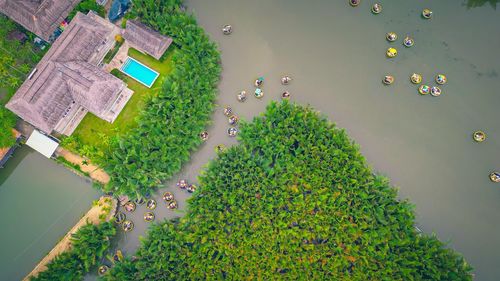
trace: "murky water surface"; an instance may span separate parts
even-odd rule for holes
[[[74,225],[89,209],[93,200],[99,198],[99,192],[92,188],[92,184],[77,176],[63,167],[48,159],[28,147],[25,146],[16,150],[14,155],[0,172],[0,280],[4,281],[22,280],[36,265]]]

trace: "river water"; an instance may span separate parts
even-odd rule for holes
[[[99,192],[92,188],[91,183],[81,178],[26,146],[23,146],[15,151],[14,155],[0,171],[0,229],[0,280],[10,281],[23,279],[67,232],[90,208],[93,200],[99,198]]]
[[[176,179],[186,178],[193,182],[209,159],[215,157],[214,146],[220,143],[230,145],[236,142],[225,135],[227,120],[221,113],[223,105],[231,105],[239,116],[247,120],[263,111],[270,100],[278,100],[284,88],[291,92],[293,101],[314,107],[346,130],[357,143],[375,171],[388,176],[399,189],[400,197],[415,204],[418,226],[426,233],[434,233],[451,247],[462,253],[475,269],[476,280],[496,281],[500,275],[500,185],[492,183],[487,176],[493,170],[500,170],[500,77],[500,11],[488,5],[468,10],[465,0],[419,1],[408,0],[382,1],[384,11],[378,15],[370,14],[370,8],[374,1],[364,1],[358,8],[351,8],[344,0],[253,0],[188,0],[187,5],[222,51],[223,76],[220,86],[219,106],[209,131],[211,136],[177,177],[166,183],[166,190],[173,191],[180,197],[180,211],[172,212],[161,203],[155,211],[159,220],[181,215],[184,210],[186,193],[174,188]],[[449,79],[440,97],[420,96],[408,76],[414,72],[422,73],[425,82],[432,84],[436,73],[445,73]],[[132,216],[137,227],[131,233],[121,234],[117,243],[119,248],[131,255],[138,247],[138,236],[143,236],[148,225],[141,218],[146,209],[141,205]],[[264,88],[265,96],[261,101],[251,97],[244,103],[236,102],[236,95],[240,90],[253,91],[253,80],[259,76],[265,76]],[[395,31],[401,39],[407,34],[415,38],[415,46],[406,50],[399,42],[387,43],[385,33]],[[479,128],[489,135],[484,144],[473,143],[471,133]],[[398,57],[391,60],[384,57],[388,46],[395,46],[399,51]],[[383,86],[380,79],[387,74],[395,75],[396,81],[392,86]],[[435,11],[432,20],[421,19],[420,12],[427,7]],[[233,24],[234,32],[229,36],[222,35],[221,27],[225,24]],[[282,86],[279,81],[285,73],[295,78],[289,86]]]

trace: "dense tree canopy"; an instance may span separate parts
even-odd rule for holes
[[[29,39],[32,35],[7,17],[0,14],[0,148],[7,147],[13,145],[15,140],[11,130],[16,121],[15,115],[4,107],[9,98],[22,83],[34,65],[42,58],[43,52],[35,49]]]
[[[110,238],[116,234],[115,225],[111,222],[104,222],[98,225],[90,224],[81,227],[71,238],[72,247],[70,251],[67,251],[59,255],[49,263],[46,270],[42,272],[35,278],[31,278],[32,281],[72,281],[83,280],[84,274],[102,258],[107,250],[110,246]]]
[[[469,267],[462,257],[446,247],[434,237],[418,234],[414,227],[414,215],[412,207],[407,201],[398,201],[396,192],[387,179],[373,174],[356,145],[349,139],[344,130],[339,129],[311,109],[286,103],[272,103],[263,116],[243,125],[239,138],[240,144],[220,154],[216,160],[212,161],[200,179],[200,185],[190,203],[188,215],[178,221],[164,223],[154,226],[136,254],[138,258],[135,262],[128,260],[116,266],[105,280],[200,280],[213,279],[308,280],[472,280]]]
[[[110,150],[100,162],[112,179],[106,190],[120,194],[126,194],[132,197],[145,194],[178,171],[183,163],[189,160],[190,154],[201,142],[198,135],[208,123],[213,109],[221,67],[219,62],[220,58],[216,45],[210,41],[202,28],[198,26],[193,16],[186,14],[181,6],[181,1],[139,0],[133,2],[132,14],[128,18],[137,17],[146,24],[174,39],[174,43],[179,47],[173,56],[174,69],[163,85],[162,90],[146,102],[145,111],[141,113],[138,122],[138,127],[132,130],[110,146]]]

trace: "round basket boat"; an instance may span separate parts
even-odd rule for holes
[[[423,9],[422,13],[422,17],[426,19],[430,19],[431,18],[433,13],[430,9],[426,8],[427,9]]]
[[[115,214],[114,219],[115,217],[115,222],[118,224],[120,224],[124,222],[126,218],[126,216],[123,212],[119,212]]]
[[[224,106],[223,113],[224,115],[229,117],[232,113],[233,112],[231,107],[227,106],[225,108]]]
[[[223,144],[219,144],[215,146],[214,150],[218,153],[219,153],[223,152],[226,148],[227,147]]]
[[[128,220],[127,220],[122,223],[122,229],[126,232],[132,231],[134,227],[134,223],[132,221]]]
[[[396,41],[398,37],[396,33],[394,32],[389,32],[386,34],[386,38],[389,42],[393,42]]]
[[[233,137],[235,137],[237,134],[238,130],[234,127],[230,127],[227,131],[228,136]]]
[[[288,85],[292,80],[293,79],[289,76],[285,76],[281,78],[281,84],[284,85]]]
[[[382,11],[382,5],[378,3],[374,3],[376,4],[373,4],[372,9],[371,8],[372,13],[376,14],[380,14]]]
[[[397,49],[390,47],[392,48],[388,48],[386,52],[387,57],[392,58],[396,57],[398,53],[397,50]]]
[[[382,80],[383,84],[388,85],[390,85],[394,83],[395,79],[394,77],[390,75],[386,75]]]
[[[432,88],[431,86],[430,92],[432,96],[437,97],[441,95],[441,89],[439,87],[435,86],[433,86]]]
[[[190,193],[192,193],[196,191],[197,187],[197,186],[192,184],[187,187],[187,191]]]
[[[168,203],[169,202],[173,200],[174,199],[174,195],[170,192],[165,192],[162,197],[164,201]]]
[[[247,98],[247,94],[246,91],[241,91],[237,96],[237,100],[240,102],[245,102]]]
[[[123,252],[122,254],[121,250],[116,250],[116,251],[112,258],[112,262],[114,263],[118,262],[122,262],[123,260]]]
[[[134,202],[128,201],[126,204],[125,202],[124,209],[129,212],[134,212],[136,208],[136,204]]]
[[[229,117],[228,121],[229,125],[236,125],[238,123],[239,119],[237,115],[233,115]]]
[[[185,189],[188,185],[188,184],[187,180],[183,179],[179,180],[176,184],[176,186],[182,189]]]
[[[224,35],[228,35],[232,33],[232,26],[230,25],[224,25],[222,29],[222,31]]]
[[[254,86],[257,87],[261,87],[264,81],[264,78],[262,77],[260,77],[256,79],[254,83]]]
[[[259,88],[257,88],[254,93],[255,97],[259,99],[263,97],[264,96],[264,92]]]
[[[140,205],[144,204],[146,202],[144,198],[142,197],[140,197],[134,200],[134,202],[135,204]]]
[[[282,99],[289,99],[291,95],[290,94],[288,91],[286,91],[282,93],[281,96]]]
[[[155,218],[155,217],[154,213],[150,212],[146,212],[144,215],[144,221],[148,222],[152,222]]]
[[[482,142],[486,140],[486,134],[482,131],[477,131],[473,133],[473,137],[474,141],[478,142]]]
[[[500,183],[500,172],[492,172],[489,176],[491,181],[495,182],[496,183]]]
[[[422,76],[420,74],[414,73],[410,76],[410,81],[414,84],[420,84],[422,81]]]
[[[156,200],[155,199],[151,199],[147,201],[146,206],[148,209],[153,210],[156,208],[157,204]]]
[[[430,87],[427,85],[422,85],[418,88],[418,92],[422,95],[426,95],[430,93]]]
[[[437,76],[436,74],[435,80],[437,84],[442,85],[446,83],[447,81],[447,77],[443,74],[438,74]]]
[[[359,5],[361,1],[362,0],[349,0],[349,4],[353,7],[355,7],[359,6]]]
[[[99,276],[103,276],[104,274],[108,272],[109,268],[109,267],[105,265],[100,265],[102,266],[99,266],[98,270],[98,274]]]
[[[171,209],[176,209],[178,206],[176,201],[174,200],[172,201],[168,204],[168,208]]]
[[[201,140],[203,141],[207,141],[209,137],[209,133],[206,131],[204,131],[199,134],[201,135],[199,135]]]
[[[408,36],[406,37],[405,37],[403,41],[403,45],[408,48],[413,46],[414,44],[414,39]]]

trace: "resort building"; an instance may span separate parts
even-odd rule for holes
[[[82,0],[0,0],[0,12],[4,14],[38,36],[47,41],[50,41],[54,32],[65,19],[70,12]]]
[[[137,21],[133,20],[128,20],[126,24],[126,28],[124,32],[123,36],[127,41],[130,46],[159,60],[171,44],[173,40],[166,36],[162,35],[156,31]]]
[[[71,135],[85,115],[89,112],[104,120],[112,123],[117,117],[133,93],[124,82],[102,69],[102,60],[115,43],[115,36],[121,33],[121,29],[92,12],[87,15],[78,13],[33,71],[6,106],[10,110],[35,127],[47,134],[55,132],[66,135]],[[41,2],[66,2],[53,0]],[[34,2],[32,1],[19,1],[23,2]]]

